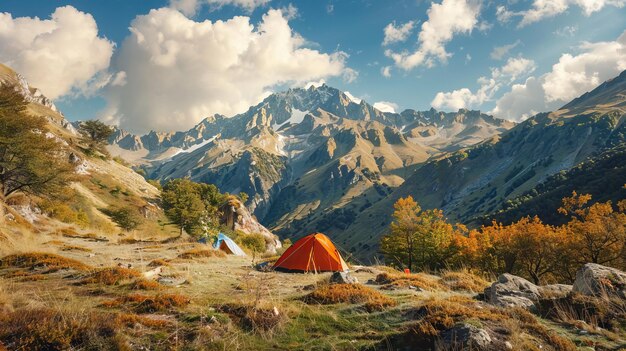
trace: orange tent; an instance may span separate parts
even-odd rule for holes
[[[315,233],[307,236],[299,240],[286,250],[274,265],[274,269],[281,271],[292,272],[311,272],[344,271],[349,268],[332,242],[326,235],[319,233]]]

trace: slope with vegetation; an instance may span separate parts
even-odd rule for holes
[[[478,111],[460,110],[454,113],[406,110],[400,113],[383,113],[364,101],[355,100],[337,89],[324,85],[305,89],[293,89],[271,95],[244,113],[230,117],[216,115],[207,118],[190,130],[183,132],[151,132],[140,137],[118,129],[112,137],[110,151],[126,158],[145,169],[149,177],[164,180],[190,176],[193,180],[215,184],[223,191],[248,194],[246,206],[263,223],[285,237],[301,237],[313,231],[348,227],[358,212],[386,196],[432,155],[465,147],[507,130],[513,123],[488,116]]]
[[[450,220],[474,224],[477,218],[490,215],[521,195],[531,191],[551,176],[573,168],[604,153],[618,153],[626,140],[626,111],[624,107],[624,92],[626,88],[626,71],[619,76],[605,83],[557,111],[538,114],[497,137],[489,139],[475,146],[431,160],[422,166],[391,194],[358,214],[351,225],[346,229],[330,231],[334,238],[361,257],[369,257],[377,251],[378,238],[384,234],[389,223],[394,202],[403,197],[412,196],[425,208],[441,208]],[[620,177],[620,167],[606,174],[607,179],[613,175]],[[598,197],[621,191],[617,187]],[[571,175],[582,176],[580,182],[585,179],[581,172],[572,171]],[[553,207],[557,198],[552,198]],[[612,179],[607,186],[616,182]],[[578,181],[571,179],[572,184]]]

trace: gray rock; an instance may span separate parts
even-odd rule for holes
[[[576,277],[572,291],[585,295],[606,298],[615,298],[626,299],[626,273],[617,269],[592,263],[587,263],[576,273]]]
[[[572,285],[560,284],[550,284],[552,285],[538,286],[542,298],[549,299],[556,299],[565,297],[572,291],[573,287]]]
[[[493,283],[490,287],[486,288],[484,292],[486,301],[492,304],[504,307],[520,307],[528,309],[535,309],[535,303],[539,301],[541,295],[539,287],[525,279],[520,277],[505,273],[499,276],[497,281]]]
[[[352,276],[347,272],[334,272],[330,278],[330,283],[347,284],[354,284],[358,283],[358,279],[357,278]]]
[[[448,350],[464,350],[468,349],[473,350],[486,350],[492,343],[492,339],[487,331],[485,330],[469,324],[459,324],[445,331],[441,335],[441,349]]]
[[[177,286],[186,283],[186,279],[182,277],[170,276],[162,276],[157,279],[157,282],[163,285],[172,286]]]

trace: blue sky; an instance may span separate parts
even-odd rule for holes
[[[445,111],[464,107],[492,112],[501,117],[518,120],[545,109],[552,109],[626,68],[626,42],[618,40],[626,28],[626,2],[598,1],[594,7],[586,0],[564,0],[564,9],[545,9],[531,1],[508,1],[438,0],[433,2],[412,0],[386,1],[362,0],[307,1],[254,0],[185,0],[197,3],[195,14],[178,7],[191,22],[227,20],[237,16],[250,16],[250,23],[257,26],[270,9],[282,9],[290,29],[304,39],[297,47],[310,49],[321,55],[342,54],[331,58],[318,71],[312,72],[313,63],[304,62],[301,68],[267,68],[267,61],[251,60],[251,71],[276,69],[277,83],[268,76],[259,82],[251,81],[232,93],[248,105],[263,94],[303,82],[294,82],[299,73],[324,80],[329,84],[372,103],[386,101],[398,111],[406,108],[427,109],[432,105]],[[96,118],[104,118],[136,131],[151,129],[185,129],[202,117],[188,114],[226,113],[241,110],[241,106],[215,93],[219,86],[206,91],[195,89],[201,96],[177,98],[195,108],[177,108],[160,117],[141,116],[142,107],[158,103],[159,97],[171,92],[151,90],[151,84],[168,85],[145,78],[133,82],[132,70],[142,70],[140,61],[133,66],[121,60],[142,60],[132,44],[123,50],[124,40],[133,36],[129,30],[135,17],[148,14],[150,10],[170,6],[169,1],[110,0],[104,1],[67,1],[3,0],[0,4],[0,12],[9,13],[13,21],[20,17],[49,19],[58,7],[71,5],[78,13],[92,15],[98,32],[83,44],[77,39],[76,47],[57,45],[58,50],[69,50],[63,61],[68,63],[68,76],[75,74],[77,78],[62,87],[51,87],[57,104],[70,120]],[[25,39],[21,47],[15,48],[10,41],[18,34],[0,31],[0,59],[22,72],[30,82],[39,82],[44,93],[48,85],[41,70],[25,65],[22,54],[37,45]],[[451,31],[450,35],[433,41],[449,55],[444,59],[434,53],[417,64],[403,64],[401,60],[394,61],[393,54],[413,54],[433,43],[417,40],[426,23],[436,24],[432,9],[439,6],[443,12],[435,32]],[[204,85],[233,77],[200,76],[192,71],[176,69],[169,80],[181,85],[197,84],[193,79],[204,79]],[[412,21],[413,27],[402,40],[384,46],[385,28],[392,23],[398,27]],[[95,62],[85,72],[73,72],[69,62],[77,51],[90,55],[79,62]],[[117,90],[111,83],[120,71],[128,73],[128,90]],[[461,16],[455,22],[469,21],[463,29],[444,22],[447,16]],[[511,45],[510,50],[497,58],[492,55],[494,48]],[[470,13],[444,13],[465,5]],[[186,58],[174,64],[193,65],[196,61]],[[199,65],[218,64],[197,58]],[[190,45],[203,46],[203,36]],[[385,78],[381,71],[386,66],[391,76]],[[537,97],[533,87],[543,90]],[[146,76],[159,76],[156,70]],[[146,114],[159,114],[147,108]],[[132,101],[124,98],[132,93]],[[141,107],[131,102],[141,101]],[[311,58],[317,63],[321,57]],[[229,84],[227,89],[238,89]]]

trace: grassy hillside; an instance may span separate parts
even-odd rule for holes
[[[203,254],[204,246],[196,244],[155,242],[151,243],[117,244],[52,234],[40,234],[41,245],[32,246],[30,250],[0,258],[0,347],[34,349],[100,349],[269,350],[375,350],[404,349],[429,350],[441,341],[440,333],[460,323],[468,323],[493,332],[493,349],[504,349],[507,342],[516,349],[571,350],[591,344],[601,351],[615,348],[624,336],[609,329],[592,327],[602,322],[597,320],[588,327],[562,316],[543,318],[520,309],[494,307],[484,302],[476,294],[489,284],[488,280],[465,271],[445,272],[438,276],[426,274],[405,275],[385,267],[353,267],[355,277],[368,284],[346,285],[328,285],[329,274],[294,274],[256,271],[252,266],[252,259]]]
[[[623,144],[610,149],[591,159],[569,170],[560,172],[550,177],[529,191],[503,204],[501,208],[483,217],[474,220],[475,225],[489,222],[493,219],[505,223],[509,223],[525,216],[539,216],[544,222],[552,224],[561,224],[568,218],[557,213],[557,209],[562,205],[561,199],[570,195],[574,191],[580,193],[592,195],[592,201],[604,202],[610,200],[615,204],[619,200],[626,198],[626,190],[624,186],[626,182],[626,145]]]

